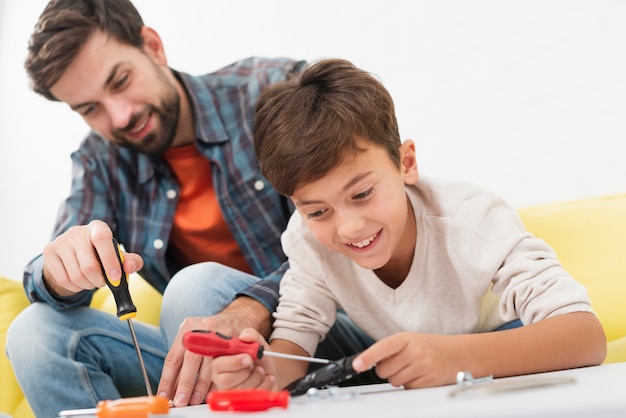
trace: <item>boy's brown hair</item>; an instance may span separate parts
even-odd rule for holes
[[[94,31],[100,30],[122,43],[140,48],[144,45],[141,33],[143,21],[133,4],[127,0],[50,0],[39,18],[29,42],[28,53],[25,65],[33,90],[50,100],[59,101],[49,90],[59,79],[75,58]]]
[[[350,61],[335,59],[320,60],[307,68],[294,78],[268,86],[261,95],[256,106],[254,136],[255,150],[262,173],[278,192],[290,197],[298,187],[321,178],[348,158],[359,152],[358,139],[362,139],[385,148],[394,162],[400,167],[399,148],[401,144],[393,101],[389,93],[377,79],[367,72],[356,67]]]

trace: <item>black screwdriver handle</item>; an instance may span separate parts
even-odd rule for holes
[[[128,285],[128,275],[124,272],[123,263],[123,256],[121,252],[120,246],[117,240],[113,238],[113,245],[120,265],[121,275],[121,279],[115,282],[111,281],[101,263],[103,273],[107,286],[111,289],[117,306],[117,315],[120,320],[125,320],[135,317],[137,310],[134,304],[133,304]]]
[[[310,388],[315,388],[322,389],[330,386],[334,386],[359,374],[352,367],[352,361],[361,353],[357,353],[333,362],[309,373],[303,377],[290,383],[284,390],[288,390],[291,396],[298,396],[306,394]]]

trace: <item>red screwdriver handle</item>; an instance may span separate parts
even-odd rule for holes
[[[278,407],[287,408],[290,395],[288,391],[284,390],[278,392],[274,392],[262,389],[251,389],[247,390],[238,390],[220,391],[208,392],[206,402],[212,411],[261,411],[266,410],[272,407]]]
[[[263,346],[257,342],[245,342],[239,339],[224,335],[218,332],[203,330],[194,330],[185,333],[183,337],[183,344],[186,349],[192,352],[206,356],[213,357],[244,353],[249,355],[256,359],[260,359],[263,355]]]

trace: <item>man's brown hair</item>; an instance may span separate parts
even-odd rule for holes
[[[50,89],[60,78],[92,34],[98,29],[120,42],[141,48],[143,44],[141,33],[143,21],[133,4],[127,0],[52,0],[47,4],[38,21],[31,36],[28,47],[28,54],[25,65],[33,90],[51,100],[59,100],[51,94]]]
[[[381,146],[387,150],[393,161],[400,167],[399,148],[401,144],[392,97],[384,86],[371,74],[356,67],[348,60],[328,59],[315,62],[294,78],[270,85],[263,91],[256,105],[254,137],[255,150],[262,173],[278,192],[290,197],[298,187],[321,178],[348,158],[359,153],[358,138]]]

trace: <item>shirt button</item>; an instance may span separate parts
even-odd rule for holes
[[[153,242],[153,247],[157,250],[159,250],[163,248],[164,246],[164,242],[160,239],[155,239]]]
[[[167,198],[171,200],[176,198],[177,194],[176,190],[172,189],[168,189],[166,193]]]
[[[260,191],[264,189],[265,185],[263,181],[259,180],[257,180],[254,184],[254,188],[258,191]]]

